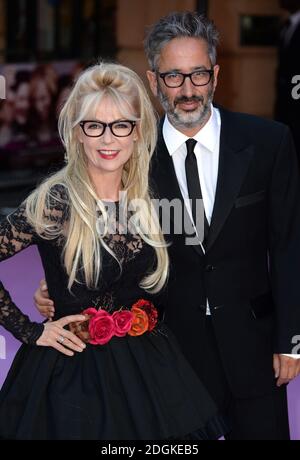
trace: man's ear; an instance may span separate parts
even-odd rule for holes
[[[214,69],[214,90],[216,89],[218,81],[218,76],[220,68],[220,66],[219,65],[215,65],[213,71]]]
[[[157,89],[157,77],[155,72],[148,70],[146,73],[147,78],[149,83],[150,88],[154,96],[157,97],[158,94]]]

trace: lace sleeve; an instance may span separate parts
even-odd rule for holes
[[[21,205],[16,211],[7,218],[0,222],[0,261],[7,259],[19,252],[32,245],[37,243],[38,237],[27,219],[25,211],[25,205]],[[44,328],[43,324],[30,321],[29,317],[22,313],[13,302],[0,280],[0,325],[9,331],[19,340],[28,344],[35,344],[42,333]],[[48,202],[49,206],[45,211],[45,217],[58,224],[62,224],[66,214],[65,209],[66,208],[60,195],[58,196],[59,191],[55,190]]]

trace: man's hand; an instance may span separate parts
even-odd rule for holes
[[[37,308],[40,314],[45,317],[49,319],[49,321],[52,321],[52,316],[53,318],[55,310],[54,306],[54,302],[49,298],[48,288],[45,279],[44,279],[40,281],[40,285],[38,289],[36,291],[34,295],[34,301]]]
[[[291,357],[280,354],[273,354],[273,366],[275,374],[275,378],[277,378],[277,385],[278,387],[283,384],[288,383],[300,374],[300,359],[296,359]]]

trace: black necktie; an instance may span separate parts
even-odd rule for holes
[[[186,142],[187,150],[187,154],[185,162],[185,166],[187,183],[189,197],[191,201],[192,209],[192,213],[195,226],[197,222],[197,215],[196,200],[202,199],[202,193],[200,184],[198,168],[197,164],[197,160],[194,152],[194,148],[197,142],[196,140],[192,139],[188,139]],[[204,238],[202,242],[205,247],[205,244],[209,229],[209,225],[205,213],[203,206],[204,228]],[[198,210],[200,209],[198,206]],[[199,214],[198,219],[199,221]]]

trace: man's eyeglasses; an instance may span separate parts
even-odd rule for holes
[[[109,123],[104,123],[99,121],[89,120],[83,120],[79,124],[83,131],[86,136],[91,137],[99,137],[103,135],[108,126],[113,135],[117,137],[126,137],[130,135],[136,125],[136,121],[128,120],[122,120],[116,121]]]
[[[194,86],[203,86],[207,85],[210,81],[214,73],[213,69],[206,69],[204,70],[197,70],[187,74],[178,72],[172,72],[158,73],[159,77],[162,78],[166,86],[171,88],[175,88],[179,87],[183,85],[187,77],[189,78]]]

